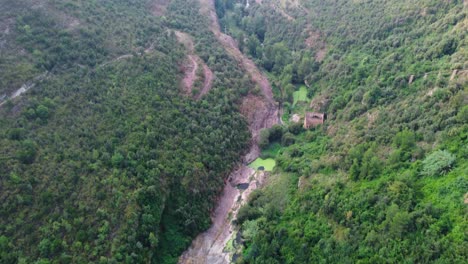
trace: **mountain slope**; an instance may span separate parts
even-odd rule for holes
[[[217,9],[223,27],[238,40],[239,46],[270,74],[276,99],[281,102],[285,111],[283,118],[286,125],[263,133],[263,158],[275,158],[278,165],[266,186],[252,196],[248,205],[241,209],[237,218],[242,239],[235,241],[234,260],[239,263],[386,263],[412,262],[463,263],[467,256],[467,218],[466,197],[468,177],[467,156],[467,80],[467,8],[461,1],[260,1],[246,6],[244,1],[231,2],[218,0]],[[327,113],[325,123],[306,131],[292,119],[304,118],[304,112]],[[307,95],[299,96],[305,88]]]
[[[209,31],[204,31],[206,20],[194,11],[188,24],[187,14],[179,14],[186,2],[173,1],[165,7],[165,16],[156,16],[150,12],[154,2],[145,0],[131,1],[25,1],[4,1],[1,14],[2,27],[8,27],[0,61],[2,83],[0,89],[4,103],[0,108],[0,216],[0,255],[3,263],[85,263],[108,262],[140,263],[146,261],[157,263],[174,263],[196,234],[209,227],[211,211],[229,173],[248,146],[249,135],[246,120],[238,113],[241,96],[247,94],[252,85],[213,39]],[[216,75],[212,89],[198,101],[184,95],[180,84],[183,77],[179,69],[189,51],[177,41],[175,30],[182,30],[194,36],[197,53]],[[36,85],[15,99],[9,96],[23,84],[32,81]],[[48,76],[38,81],[33,77],[44,72]]]

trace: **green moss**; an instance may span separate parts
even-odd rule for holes
[[[232,239],[230,239],[226,244],[225,249],[224,247],[224,251],[230,252],[234,252],[235,250],[234,244],[234,240]],[[234,235],[233,237],[235,237]]]
[[[267,159],[258,158],[248,166],[250,167],[257,170],[258,168],[263,166],[265,171],[272,171],[273,169],[276,165],[276,161],[273,159],[269,158]]]
[[[307,102],[310,99],[307,96],[307,89],[305,85],[303,85],[298,88],[300,89],[296,91],[293,93],[294,103],[293,101],[293,106],[295,106],[298,102],[303,101]]]

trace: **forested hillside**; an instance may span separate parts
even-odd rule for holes
[[[247,196],[241,189],[232,208],[222,208],[228,223],[216,231],[232,237],[219,259],[230,253],[234,263],[465,263],[468,256],[468,1],[402,0],[214,0],[188,0],[0,0],[0,263],[174,263],[194,260],[178,258],[198,234],[208,229],[224,186],[240,189],[250,185],[252,180],[235,185],[227,176],[237,168],[267,170],[263,187],[251,193],[247,204],[237,210]],[[312,113],[326,119],[305,130],[304,119]],[[259,143],[262,157],[249,165],[241,155],[256,157]],[[280,124],[259,133],[259,129],[278,122],[276,114],[282,115]],[[201,254],[211,245],[201,245]],[[261,164],[268,158],[268,167],[253,164]]]
[[[206,20],[197,11],[198,2],[186,1],[115,0],[107,1],[3,0],[0,5],[0,103],[0,263],[174,263],[196,234],[209,227],[211,211],[229,173],[247,147],[250,138],[245,120],[238,112],[237,106],[241,97],[254,86],[217,43],[207,28]],[[180,84],[183,74],[181,68],[189,51],[177,41],[175,30],[186,32],[194,39],[196,52],[216,76],[211,90],[199,100],[183,95]],[[15,98],[15,91],[26,86],[28,91]]]
[[[466,1],[332,1],[312,0],[290,1],[231,1],[216,0],[216,8],[224,29],[236,38],[241,48],[268,72],[274,84],[275,97],[284,106],[283,125],[262,133],[263,158],[275,158],[277,165],[265,187],[251,195],[249,204],[242,208],[236,220],[240,230],[240,236],[232,243],[235,263],[465,263],[468,256],[467,223],[468,161],[468,63],[468,23]],[[303,120],[305,112],[327,113],[324,124],[306,130],[293,117]]]

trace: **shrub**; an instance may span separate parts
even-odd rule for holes
[[[304,131],[303,125],[300,121],[299,123],[295,123],[291,124],[288,128],[289,132],[295,135],[297,135]]]
[[[124,160],[124,156],[121,154],[117,152],[115,153],[114,154],[111,159],[112,164],[114,167],[118,167],[121,166]]]
[[[237,215],[237,223],[240,225],[249,220],[253,220],[257,218],[262,215],[261,214],[260,211],[256,208],[249,205],[243,205],[245,206],[241,207]]]
[[[468,123],[468,105],[466,106],[465,106],[461,109],[457,115],[457,117],[456,117],[458,122],[463,124],[464,123]]]
[[[277,141],[282,139],[283,131],[283,129],[281,125],[273,125],[269,130],[269,141],[272,142]]]
[[[49,116],[49,110],[46,106],[42,105],[39,105],[36,110],[36,114],[39,118],[43,119],[47,119]]]
[[[270,135],[270,131],[265,129],[260,132],[259,140],[258,144],[261,149],[264,149],[269,145],[270,141],[269,139]]]
[[[34,161],[36,154],[37,150],[37,146],[36,143],[29,139],[22,142],[19,150],[17,154],[17,158],[23,163],[26,164],[30,164]]]
[[[284,146],[289,146],[293,144],[294,144],[295,140],[294,135],[288,132],[286,133],[282,136],[281,143]]]
[[[10,140],[20,140],[24,138],[26,131],[22,128],[14,128],[8,131],[8,136]]]
[[[416,141],[416,136],[414,132],[408,130],[404,130],[402,131],[397,133],[394,139],[394,145],[404,151],[408,151],[414,148]]]
[[[434,176],[443,175],[447,173],[452,167],[456,159],[454,155],[447,151],[443,150],[438,150],[429,155],[425,159],[422,163],[423,169],[422,167],[421,175],[430,176]]]

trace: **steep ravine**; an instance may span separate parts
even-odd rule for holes
[[[279,115],[277,105],[273,98],[271,86],[266,77],[255,65],[252,61],[240,52],[234,39],[220,31],[218,20],[214,7],[214,0],[200,0],[202,14],[210,18],[211,30],[219,41],[227,51],[251,77],[252,81],[256,83],[262,92],[262,96],[247,96],[244,100],[241,106],[241,111],[247,118],[252,136],[252,143],[249,152],[243,157],[243,161],[231,174],[218,201],[216,208],[212,216],[212,226],[206,231],[196,237],[189,249],[185,251],[178,261],[182,264],[198,264],[207,263],[214,264],[229,263],[231,260],[231,253],[225,251],[226,244],[232,237],[235,233],[235,228],[231,222],[235,218],[240,207],[245,202],[249,194],[261,184],[265,176],[265,172],[257,172],[246,165],[257,158],[259,154],[259,150],[257,142],[261,130],[270,127],[279,122]],[[247,189],[241,191],[237,186],[242,183],[248,185]]]

